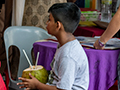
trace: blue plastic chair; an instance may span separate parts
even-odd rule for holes
[[[46,39],[52,36],[48,34],[47,31],[43,30],[42,28],[30,26],[13,26],[9,27],[5,30],[4,35],[4,39],[6,52],[7,62],[8,71],[9,79],[10,80],[9,83],[9,87],[17,90],[23,90],[25,89],[20,89],[19,86],[18,86],[15,84],[21,81],[17,79],[15,80],[14,81],[11,77],[9,62],[9,47],[11,46],[15,46],[19,49],[20,55],[20,57],[18,69],[17,78],[20,77],[21,77],[23,70],[29,67],[29,63],[28,63],[26,58],[23,52],[23,48],[25,50],[29,58],[31,63],[33,64],[32,60],[31,51],[33,47],[33,43],[38,40],[41,40]]]

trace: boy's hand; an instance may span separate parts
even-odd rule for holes
[[[36,89],[37,85],[39,82],[37,79],[30,74],[29,75],[31,79],[28,79],[20,77],[18,79],[23,81],[21,82],[16,84],[19,85],[23,85],[18,88],[26,88],[26,90],[35,89]]]

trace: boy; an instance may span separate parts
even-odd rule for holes
[[[16,85],[24,85],[19,88],[23,88],[26,87],[27,89],[31,89],[50,90],[86,90],[88,89],[89,81],[89,69],[87,57],[82,47],[77,39],[76,40],[72,33],[74,32],[78,25],[80,18],[80,9],[73,3],[58,3],[53,5],[52,5],[48,11],[50,13],[49,18],[49,19],[47,22],[47,29],[49,34],[53,35],[57,38],[60,47],[57,50],[55,54],[55,56],[51,65],[53,65],[52,71],[51,72],[50,77],[47,84],[44,84],[40,82],[30,74],[31,79],[30,79],[18,78],[24,82],[17,83],[19,84]]]

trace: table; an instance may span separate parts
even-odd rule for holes
[[[57,43],[55,42],[35,42],[33,45],[33,47],[35,58],[37,57],[37,52],[39,51],[40,52],[38,61],[38,65],[41,65],[45,67],[48,71],[51,70],[50,64],[53,58],[56,51],[57,45]]]
[[[89,69],[90,79],[89,90],[107,90],[115,83],[115,79],[117,76],[117,67],[118,57],[120,52],[119,48],[118,50],[102,50],[90,49],[84,48],[85,51],[87,55],[89,63]],[[45,42],[36,42],[33,44],[33,48],[35,56],[36,59],[37,53],[38,52],[40,52],[41,53],[39,57],[40,57],[38,61],[38,64],[43,65],[47,70],[51,70],[50,65],[50,63],[52,60],[57,47],[57,43],[56,42],[52,42],[49,41]]]
[[[120,51],[120,50],[102,50],[88,49],[84,48],[85,51],[87,55],[89,63],[89,67],[90,81],[89,90],[107,90],[115,83],[115,79],[117,76],[117,66],[118,58]]]

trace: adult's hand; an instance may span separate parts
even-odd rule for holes
[[[95,49],[104,49],[105,46],[101,47],[103,46],[100,46],[99,41],[99,39],[97,39],[94,44],[95,45],[93,45]]]

